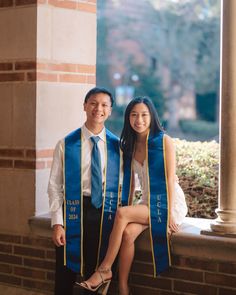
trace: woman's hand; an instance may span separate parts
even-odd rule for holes
[[[179,231],[179,225],[175,223],[172,217],[170,215],[169,220],[168,229],[168,233],[171,234]]]

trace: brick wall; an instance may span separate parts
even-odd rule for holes
[[[191,257],[177,256],[172,256],[172,261],[173,265],[169,271],[157,278],[152,277],[153,270],[152,269],[151,260],[145,252],[138,252],[138,257],[133,266],[132,271],[131,282],[135,295],[147,294],[150,295],[189,294],[210,295],[236,295],[236,264],[225,262],[219,262],[211,260],[203,260]]]
[[[133,265],[130,280],[130,284],[134,295],[181,295],[193,294],[206,295],[236,295],[236,263],[232,263],[227,261],[215,261],[211,259],[201,259],[179,255],[173,255],[172,259],[173,265],[168,272],[154,279],[152,275],[153,271],[151,261],[150,252],[140,251],[136,254],[136,259]],[[53,289],[54,281],[54,269],[55,265],[54,248],[50,238],[46,238],[31,236],[25,236],[0,234],[0,283],[43,292],[46,294],[51,294]],[[117,280],[115,279],[110,287],[109,294],[112,295],[118,294],[117,289]],[[80,291],[76,287],[75,294],[79,295]]]
[[[0,234],[0,283],[11,285],[32,290],[39,290],[49,294],[52,293],[53,288],[55,261],[53,244],[50,238],[44,238],[14,235]]]
[[[96,11],[96,0],[0,0],[0,8],[14,7],[23,6],[28,6],[38,4],[50,5],[55,7],[71,9],[80,10],[95,13]]]
[[[91,65],[59,62],[53,63],[38,60],[38,62],[26,60],[21,61],[13,60],[11,61],[4,61],[0,62],[0,83],[13,82],[29,82],[36,81],[59,82],[72,83],[91,84],[95,84],[96,74],[96,70],[95,65]]]
[[[133,265],[131,273],[130,282],[132,294],[137,295],[185,295],[189,294],[208,295],[236,295],[236,263],[214,261],[205,259],[205,260],[192,257],[177,256],[173,254],[172,259],[173,266],[166,273],[156,278],[152,278],[153,270],[151,260],[150,253],[139,251],[136,256],[136,259]],[[116,282],[111,285],[109,292],[110,295],[118,294]]]
[[[53,153],[53,149],[41,150],[36,151],[35,149],[19,148],[1,148],[0,146],[0,167],[3,168],[25,169],[39,169],[50,168],[51,166]]]

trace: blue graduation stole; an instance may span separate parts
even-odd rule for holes
[[[82,133],[80,128],[65,136],[64,159],[64,176],[65,186],[64,209],[64,224],[66,235],[66,244],[64,254],[64,264],[70,269],[75,272],[83,274],[84,263],[83,260],[83,230],[87,230],[83,228],[83,211],[82,176],[81,169],[83,160],[82,149]],[[118,205],[119,189],[120,160],[119,139],[109,131],[106,129],[106,156],[105,179],[102,212],[100,227],[100,236],[97,260],[97,265],[105,256],[109,240],[109,236],[112,229],[116,210]]]
[[[168,228],[168,196],[166,172],[165,161],[164,138],[164,132],[161,131],[158,135],[154,136],[152,135],[148,136],[147,143],[147,173],[149,188],[148,198],[149,216],[149,226],[151,246],[153,261],[154,276],[156,276],[167,269],[171,265],[169,243],[167,232]],[[124,159],[124,174],[122,196],[122,205],[127,205],[129,202],[128,198],[130,197],[130,188],[132,164],[131,159]]]

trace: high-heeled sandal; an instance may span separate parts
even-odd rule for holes
[[[112,277],[108,279],[104,279],[102,274],[105,274],[112,270],[110,269],[97,269],[96,272],[98,272],[100,276],[102,281],[96,286],[92,286],[85,281],[84,281],[80,283],[77,282],[74,284],[78,285],[83,288],[88,290],[92,292],[94,292],[98,291],[98,294],[105,295],[107,294],[111,280]]]

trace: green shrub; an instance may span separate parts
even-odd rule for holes
[[[188,216],[206,218],[215,218],[216,216],[215,209],[217,208],[218,194],[218,180],[219,158],[219,145],[216,141],[206,142],[188,142],[184,140],[175,139],[177,170],[177,174],[179,178],[181,187],[183,188],[188,206]]]

